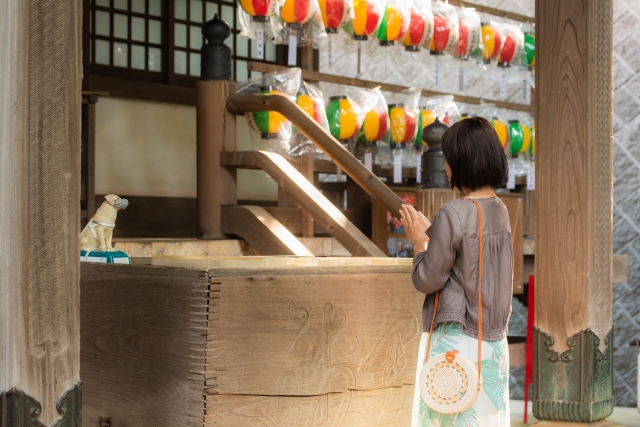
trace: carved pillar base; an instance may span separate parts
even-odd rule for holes
[[[599,421],[595,424],[599,427],[610,426],[603,420],[613,412],[612,380],[613,376],[613,327],[606,335],[604,353],[599,350],[600,340],[590,328],[571,336],[567,341],[569,349],[561,354],[553,350],[554,338],[538,328],[534,327],[534,368],[533,413],[538,420],[555,421],[584,424]]]
[[[0,393],[0,427],[44,427],[46,426],[37,420],[42,411],[41,404],[32,397],[14,388],[9,391]],[[82,427],[82,415],[81,411],[82,403],[82,380],[80,382],[67,391],[61,396],[56,405],[57,412],[61,416],[50,427]]]
[[[612,421],[604,420],[594,422],[590,423],[582,423],[551,421],[541,421],[531,425],[538,427],[627,427],[616,423]]]

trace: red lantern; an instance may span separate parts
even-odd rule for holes
[[[424,15],[417,10],[413,9],[411,13],[410,24],[403,40],[403,45],[405,46],[405,50],[410,51],[419,51],[420,46],[424,44],[430,35],[430,25]]]
[[[319,3],[324,24],[327,33],[333,34],[338,32],[338,29],[345,25],[349,20],[351,9],[351,3],[344,0],[319,0]]]
[[[514,26],[509,24],[508,27],[508,32],[504,42],[504,44],[498,60],[499,66],[508,67],[512,63],[521,60],[521,56],[524,49],[524,34],[519,29]]]
[[[449,44],[450,32],[450,28],[449,23],[446,17],[441,15],[435,15],[434,18],[434,34],[431,43],[431,54],[443,54]]]

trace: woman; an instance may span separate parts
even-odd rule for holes
[[[423,310],[423,332],[418,363],[418,374],[423,365],[429,329],[431,325],[436,292],[439,292],[439,303],[435,318],[430,357],[455,349],[473,361],[478,361],[478,276],[479,264],[478,211],[471,198],[477,202],[482,212],[483,261],[482,278],[482,337],[481,358],[482,391],[473,406],[462,413],[442,414],[428,407],[420,397],[416,380],[412,426],[453,426],[498,427],[509,426],[509,416],[507,324],[511,313],[513,252],[509,219],[507,210],[492,188],[505,183],[508,171],[507,159],[496,132],[488,121],[482,118],[470,118],[456,123],[444,133],[441,143],[446,163],[445,168],[452,189],[457,188],[464,198],[444,204],[431,223],[411,206],[403,205],[400,212],[405,229],[414,246],[414,261],[412,280],[417,290],[426,294]]]

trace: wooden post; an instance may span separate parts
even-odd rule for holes
[[[198,238],[207,239],[224,238],[221,228],[221,205],[237,205],[236,169],[220,166],[220,151],[236,151],[236,123],[235,116],[226,110],[226,99],[231,95],[235,94],[235,82],[226,80],[202,80],[197,83],[197,180],[198,204]]]
[[[446,188],[431,188],[429,189],[420,189],[417,191],[416,204],[416,209],[421,212],[431,221],[442,206],[448,202],[456,199],[460,197],[460,194],[458,190],[453,190]]]
[[[79,0],[57,2],[21,1],[0,3],[0,14],[4,22],[0,26],[0,55],[3,59],[0,72],[0,214],[0,425],[7,426],[57,425],[79,427],[81,409],[79,367],[80,334],[79,303],[80,148],[81,86],[81,5]]]
[[[612,387],[613,348],[612,329],[612,69],[612,2],[589,0],[537,0],[536,5],[536,128],[537,132],[535,225],[536,258],[535,267],[534,400],[533,413],[540,420],[587,423],[605,419],[613,410]]]
[[[301,173],[310,183],[314,184],[314,153],[309,152],[302,154],[301,161]],[[302,237],[314,237],[314,223],[313,218],[306,210],[302,209]]]

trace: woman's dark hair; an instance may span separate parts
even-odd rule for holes
[[[506,155],[495,129],[487,120],[481,117],[474,117],[459,121],[446,130],[441,141],[442,150],[446,161],[451,169],[450,187],[461,191],[465,188],[473,190],[487,186],[497,187],[505,183],[508,176],[508,164]]]

